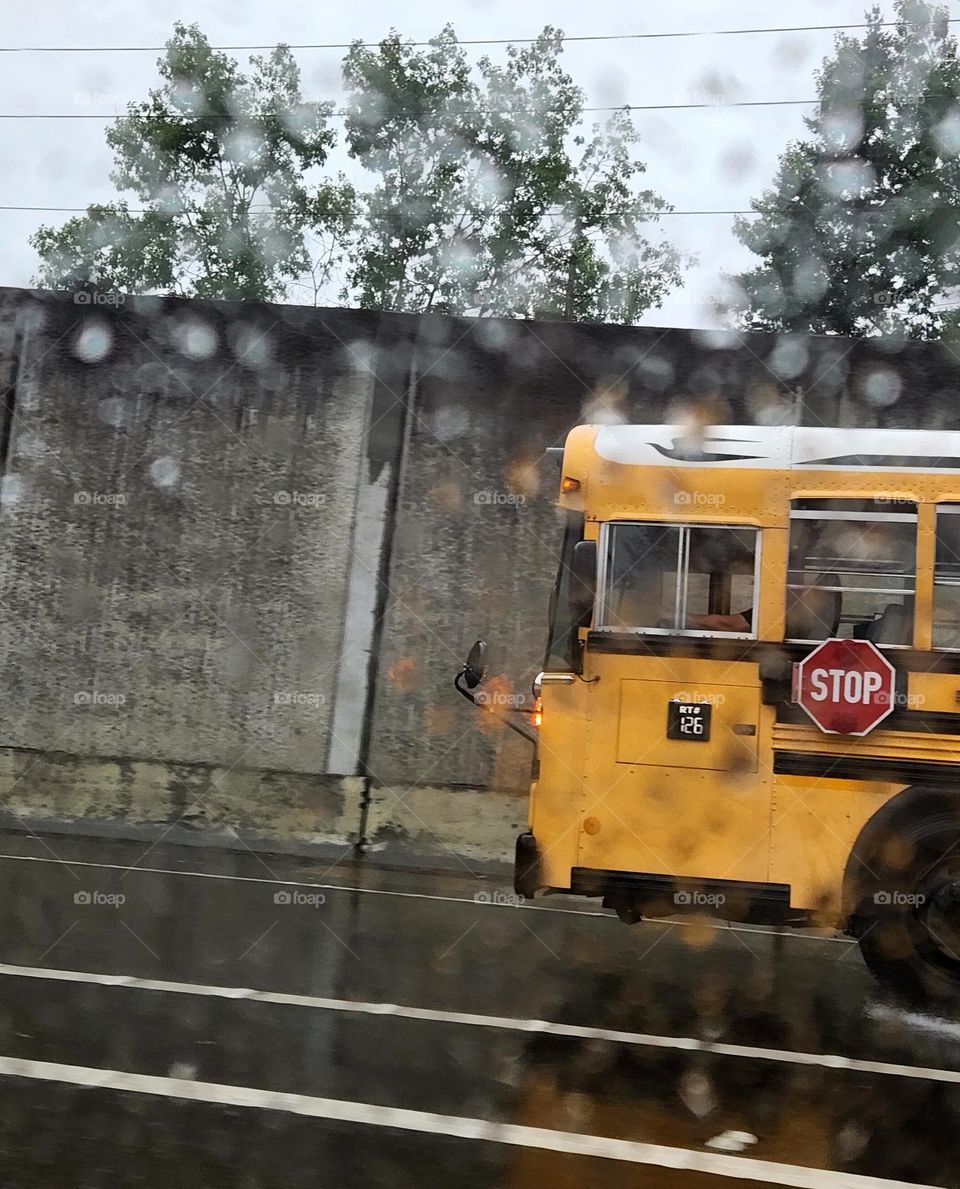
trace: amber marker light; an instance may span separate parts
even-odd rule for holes
[[[541,727],[543,715],[542,708],[542,698],[537,698],[535,702],[533,719],[534,721],[534,726],[539,729]]]
[[[571,494],[579,491],[581,485],[579,480],[565,476],[562,480],[561,485],[561,494]]]

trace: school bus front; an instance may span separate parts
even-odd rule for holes
[[[960,980],[960,748],[960,434],[913,431],[722,427],[693,432],[662,426],[578,427],[565,444],[559,500],[568,521],[552,607],[548,656],[535,688],[542,706],[528,829],[516,847],[518,891],[599,895],[626,920],[692,911],[726,919],[842,926],[860,937],[869,964],[880,976],[922,992],[953,993]],[[796,672],[831,639],[834,659],[813,670],[806,698],[796,702]]]

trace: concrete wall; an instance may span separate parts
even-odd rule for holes
[[[410,316],[158,299],[77,304],[68,296],[0,289],[0,625],[0,801],[9,815],[90,822],[105,818],[161,830],[182,820],[286,840],[337,840],[471,861],[505,855],[524,819],[530,747],[453,694],[451,677],[474,637],[489,639],[493,674],[521,698],[541,664],[559,535],[543,453],[580,420],[664,420],[696,404],[730,421],[957,426],[954,346]]]
[[[56,301],[26,301],[20,312],[21,339],[0,505],[0,679],[6,700],[0,746],[116,757],[324,772],[329,745],[358,487],[373,380],[351,357],[349,342],[376,344],[376,318],[330,318],[324,332],[300,310],[202,308],[144,298],[104,314]]]

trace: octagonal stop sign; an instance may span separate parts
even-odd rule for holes
[[[895,700],[895,669],[870,641],[851,639],[830,639],[817,647],[802,661],[794,666],[793,698],[824,733],[865,736],[893,711]]]

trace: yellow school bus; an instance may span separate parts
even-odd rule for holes
[[[551,604],[547,659],[534,687],[539,712],[517,728],[536,738],[528,829],[517,842],[517,893],[595,895],[627,921],[692,912],[728,920],[840,927],[855,936],[873,973],[905,992],[944,996],[960,991],[960,432],[784,427],[579,426],[570,433],[563,452],[558,501],[565,523],[562,557]],[[835,700],[881,687],[882,709],[854,721]],[[804,695],[797,677],[826,640],[834,660],[813,673]],[[850,679],[842,657],[867,654],[876,676]],[[460,673],[468,692],[482,680],[481,648]]]

